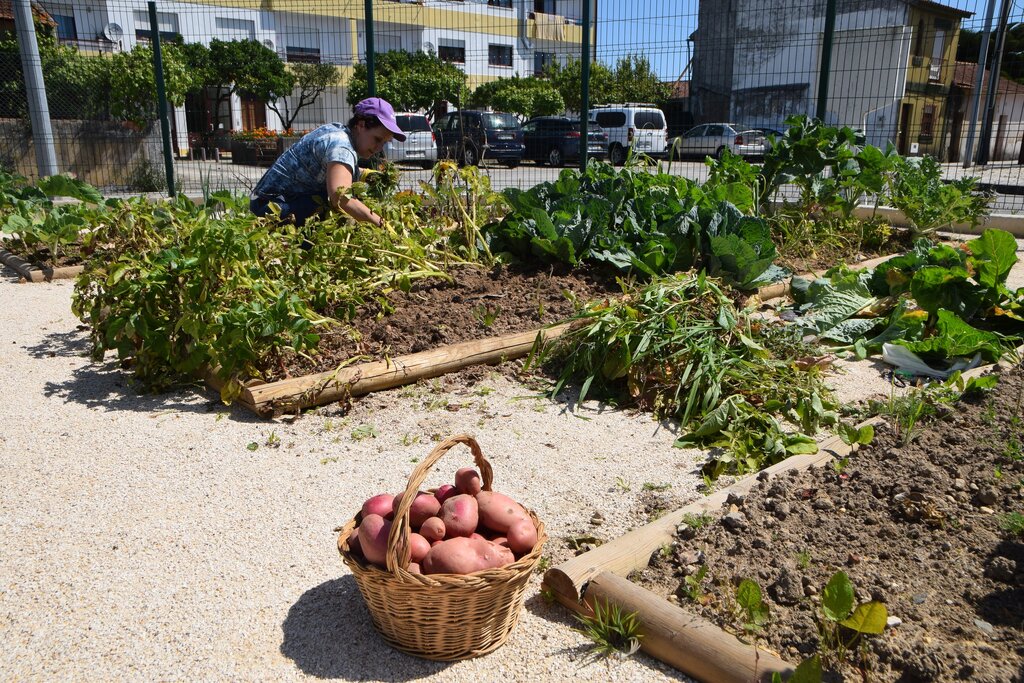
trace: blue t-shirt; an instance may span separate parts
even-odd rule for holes
[[[281,155],[258,182],[252,193],[253,198],[280,195],[326,195],[326,177],[328,163],[335,162],[343,164],[352,171],[353,181],[357,181],[360,174],[357,154],[352,143],[347,127],[339,123],[328,123],[317,128],[304,136]]]

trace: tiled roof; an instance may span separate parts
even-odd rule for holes
[[[48,13],[35,3],[32,3],[32,11],[36,21],[51,26],[57,25]],[[14,21],[13,4],[13,0],[0,0],[0,20]]]
[[[954,71],[953,85],[968,90],[973,90],[976,82],[978,64],[966,62],[957,62]],[[1018,83],[1001,76],[997,86],[997,94],[1017,94],[1024,93],[1024,84]],[[987,86],[990,75],[990,70],[986,69],[983,82],[983,91]]]

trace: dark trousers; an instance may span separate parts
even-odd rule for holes
[[[250,210],[257,216],[264,216],[268,213],[269,203],[273,202],[280,207],[280,214],[282,219],[293,221],[298,226],[303,226],[307,219],[315,215],[320,215],[328,205],[328,201],[326,193],[311,195],[281,195],[259,196],[250,200]]]

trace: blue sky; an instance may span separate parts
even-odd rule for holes
[[[626,55],[640,53],[646,54],[659,76],[666,80],[675,80],[687,62],[689,48],[686,39],[696,26],[698,0],[598,0],[598,28],[597,55],[598,59],[613,66],[617,59]],[[943,4],[974,12],[976,16],[966,21],[965,26],[978,31],[983,25],[987,0],[945,0]],[[1024,0],[1010,0],[1014,2],[1010,20],[1024,20]],[[796,8],[800,6],[802,0],[787,0]],[[996,0],[994,14],[998,17],[1000,0]]]

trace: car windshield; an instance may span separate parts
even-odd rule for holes
[[[397,115],[396,120],[401,130],[408,132],[431,131],[430,126],[425,116],[419,115]]]
[[[515,129],[519,127],[516,118],[511,114],[486,114],[484,121],[485,127],[490,129],[507,130]]]

